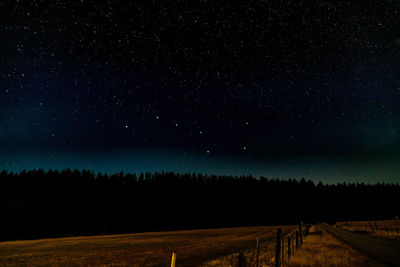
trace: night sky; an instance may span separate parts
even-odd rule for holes
[[[382,182],[400,182],[400,0],[351,1],[347,2],[323,0],[271,1],[186,0],[102,1],[87,0],[73,1],[16,1],[0,2],[0,169],[11,171],[36,168],[85,168],[108,173],[119,172],[168,171],[225,174],[249,174],[285,178],[307,178],[326,182],[349,181]]]

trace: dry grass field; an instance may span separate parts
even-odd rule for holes
[[[385,266],[354,249],[348,245],[338,240],[321,228],[315,226],[310,229],[310,235],[305,240],[303,245],[289,261],[285,266],[290,267],[321,266],[328,267],[332,266],[348,267],[360,266],[369,267],[382,267]]]
[[[260,244],[259,253],[259,267],[275,267],[275,262],[274,258],[276,246],[276,239],[274,238]],[[204,267],[238,267],[238,253],[234,253],[223,257],[218,258],[205,262],[200,266]],[[256,254],[257,256],[256,249],[252,247],[247,250],[242,252],[246,262],[246,267],[251,267],[256,266]]]
[[[213,259],[222,258],[240,251],[251,251],[256,245],[256,238],[260,237],[263,243],[261,248],[265,250],[275,242],[276,226],[262,227],[234,228],[164,232],[145,233],[83,237],[73,237],[33,240],[0,242],[0,266],[43,266],[48,265],[59,266],[169,266],[172,251],[177,251],[177,266],[201,266],[206,262],[212,262]],[[297,226],[280,226],[285,233],[294,230]]]
[[[378,221],[361,221],[341,222],[337,223],[337,226],[341,227],[348,230],[365,234],[369,234],[373,236],[382,237],[390,239],[400,240],[400,220],[382,220]],[[376,231],[376,225],[379,228]]]

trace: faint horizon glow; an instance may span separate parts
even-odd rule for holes
[[[14,151],[6,156],[3,152],[0,158],[2,163],[1,170],[19,172],[23,170],[42,169],[62,170],[68,168],[81,170],[85,169],[90,170],[97,174],[98,172],[112,174],[121,172],[128,173],[162,172],[193,173],[240,176],[245,175],[252,175],[256,177],[287,179],[291,178],[296,179],[306,178],[317,182],[322,181],[323,183],[354,182],[374,183],[378,182],[395,183],[400,183],[400,157],[378,160],[344,160],[329,158],[316,158],[283,160],[261,159],[254,160],[219,156],[207,154],[189,153],[179,151],[143,150],[88,153],[69,151]]]

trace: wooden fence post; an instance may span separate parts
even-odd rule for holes
[[[298,250],[299,244],[299,233],[297,230],[295,234],[296,249],[297,250]]]
[[[287,237],[287,239],[288,245],[287,243],[288,251],[288,261],[290,259],[291,255],[291,237]]]
[[[303,244],[303,240],[302,227],[302,223],[300,222],[298,226],[299,226],[299,230],[300,242],[301,246]]]
[[[245,267],[246,265],[245,257],[244,257],[243,253],[239,253],[238,258],[238,267]]]
[[[257,238],[257,246],[256,250],[257,248],[256,255],[256,267],[260,266],[259,265],[259,238]]]
[[[277,231],[276,245],[275,262],[275,267],[280,267],[280,260],[281,252],[280,254],[281,246],[281,242],[282,236],[281,238],[282,233],[282,229],[280,228],[278,228]]]
[[[285,249],[284,242],[285,244],[284,238],[282,235],[282,249],[281,247],[282,255],[282,267],[284,267],[285,259]]]
[[[176,254],[175,250],[172,254],[171,267],[175,267],[176,261]]]

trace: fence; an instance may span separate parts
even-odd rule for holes
[[[385,233],[389,234],[391,233],[400,234],[400,227],[398,226],[391,226],[384,224],[373,222],[366,222],[364,223],[345,223],[344,226],[345,226],[352,229],[356,231],[374,232],[381,233]]]
[[[296,253],[303,243],[304,238],[309,234],[310,225],[303,226],[303,224],[299,222],[298,226],[298,230],[288,233],[285,235],[282,234],[282,229],[280,228],[277,229],[276,245],[275,256],[275,267],[284,267],[285,263]],[[238,253],[237,260],[237,267],[245,267],[249,263],[243,253]],[[256,255],[255,262],[254,266],[259,267],[259,253],[261,240],[258,237],[256,240]],[[171,267],[175,267],[177,258],[176,252],[172,252]],[[285,244],[285,240],[287,241],[286,246]]]
[[[310,225],[306,225],[303,233],[303,227],[302,223],[299,223],[299,229],[286,235],[282,235],[282,232],[280,228],[277,231],[276,245],[275,262],[275,267],[284,267],[286,262],[289,261],[292,256],[294,256],[297,251],[303,243],[303,239],[309,234]],[[284,244],[286,239],[286,245]]]

